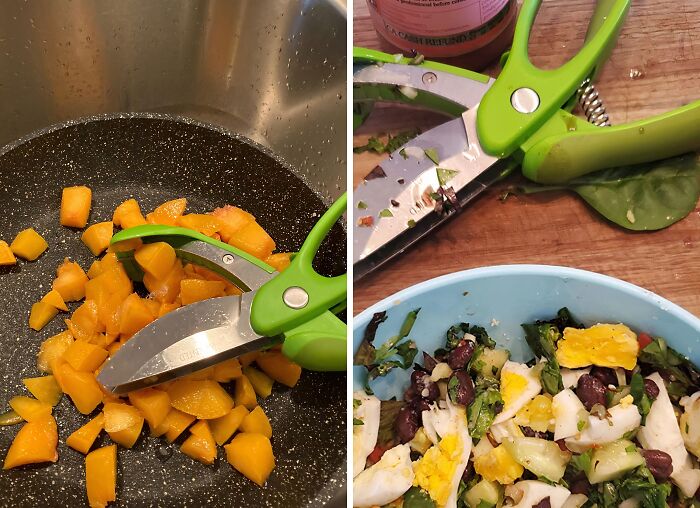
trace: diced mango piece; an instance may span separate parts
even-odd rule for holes
[[[122,347],[123,343],[119,341],[116,341],[109,345],[107,349],[110,357],[112,356]]]
[[[47,373],[51,373],[52,369],[51,365],[53,361],[62,356],[74,340],[71,332],[67,330],[47,339],[41,344],[39,353],[37,359],[37,367],[40,372]]]
[[[218,281],[213,281],[189,279],[185,279],[181,281],[180,288],[180,297],[183,305],[187,305],[199,301],[211,298],[225,296],[225,283]]]
[[[108,353],[105,349],[93,344],[83,341],[74,341],[63,355],[63,359],[68,363],[77,371],[88,372],[93,372],[107,359]]]
[[[88,281],[88,277],[83,270],[77,263],[71,262],[66,258],[63,264],[57,269],[57,277],[53,282],[53,289],[59,292],[65,302],[69,302],[81,300],[85,295],[85,285]]]
[[[104,508],[111,502],[116,501],[117,458],[117,449],[116,445],[109,445],[90,452],[86,457],[85,462],[87,496],[90,508]]]
[[[162,423],[154,430],[153,435],[161,435],[165,434],[167,440],[172,443],[197,419],[192,415],[185,413],[174,408],[172,408]]]
[[[54,418],[50,413],[41,418],[34,421],[26,423],[19,431],[12,443],[5,458],[3,469],[8,469],[19,466],[29,464],[47,462],[56,462],[58,458],[57,448],[58,438],[57,426]]]
[[[52,375],[23,379],[23,383],[32,395],[42,403],[54,406],[60,401],[62,395],[62,391],[55,378],[53,375]]]
[[[118,403],[105,403],[103,409],[103,413],[105,417],[104,428],[108,433],[118,432],[129,428],[143,422],[143,417],[140,411],[135,407],[125,403],[120,402]]]
[[[66,444],[72,448],[84,454],[87,454],[104,427],[104,417],[103,413],[99,413],[97,416],[71,434],[66,440]]]
[[[29,318],[29,327],[36,331],[39,331],[49,323],[58,313],[58,309],[48,303],[40,301],[32,305],[32,306]]]
[[[161,303],[173,303],[176,299],[180,291],[180,284],[185,276],[183,266],[180,260],[176,259],[170,271],[163,278],[158,278],[148,273],[144,274],[143,282],[150,294],[152,298]]]
[[[264,261],[269,265],[276,269],[280,273],[287,269],[291,263],[291,259],[292,253],[276,253],[267,257]]]
[[[175,225],[178,218],[183,215],[188,201],[184,198],[178,198],[180,199],[171,200],[164,203],[155,208],[153,212],[149,213],[146,218],[148,222],[152,224],[171,225],[171,226]]]
[[[29,228],[20,232],[11,243],[10,248],[15,255],[29,261],[34,261],[48,248],[48,244],[41,235],[32,228]]]
[[[243,420],[248,414],[248,410],[243,406],[236,406],[226,415],[217,419],[209,420],[210,427],[215,440],[218,445],[224,445],[239,428]]]
[[[260,225],[256,222],[250,222],[230,237],[228,243],[260,259],[265,259],[269,257],[275,249],[276,245],[274,241]]]
[[[239,433],[229,444],[224,447],[227,455],[227,461],[238,471],[255,483],[262,487],[271,473],[275,466],[275,461],[270,441],[267,437],[260,434],[248,433]]]
[[[67,312],[68,309],[60,293],[57,290],[53,289],[43,297],[40,301],[47,303],[52,306],[61,311]]]
[[[178,226],[194,230],[207,236],[212,236],[217,233],[222,227],[221,221],[212,215],[196,214],[189,214],[178,218],[177,223]]]
[[[248,378],[244,375],[243,375],[235,379],[235,395],[234,397],[236,406],[244,406],[250,410],[254,409],[257,405],[256,395],[253,387]]]
[[[158,317],[161,317],[181,307],[179,303],[165,303],[165,302],[161,304],[158,314]]]
[[[216,381],[222,383],[230,382],[232,380],[242,375],[242,370],[238,358],[232,358],[215,365],[213,369],[212,378]]]
[[[110,253],[125,252],[134,251],[138,249],[143,245],[143,241],[139,238],[132,238],[134,239],[123,240],[119,242],[111,244],[108,249],[109,254]]]
[[[170,397],[172,406],[177,409],[184,412],[195,416],[200,419],[212,419],[221,417],[228,413],[233,407],[233,401],[226,391],[217,382],[209,380],[178,379],[168,389],[168,393]]]
[[[64,226],[78,228],[84,228],[88,221],[91,207],[92,193],[91,189],[85,186],[77,186],[75,187],[68,187],[63,189],[60,210],[60,224]]]
[[[251,351],[251,352],[243,354],[238,357],[239,362],[242,367],[245,367],[249,365],[255,361],[260,354],[260,351]]]
[[[113,221],[114,225],[119,226],[123,229],[127,229],[133,227],[146,224],[146,221],[142,214],[138,202],[134,199],[129,199],[118,206],[113,215]]]
[[[120,445],[126,448],[132,448],[140,436],[143,426],[143,417],[140,421],[132,426],[120,431],[108,432],[111,440]]]
[[[10,407],[24,420],[28,422],[35,421],[44,417],[52,413],[52,406],[30,397],[22,396],[15,396],[10,399],[9,402]]]
[[[5,241],[0,241],[0,266],[7,266],[16,264],[16,260],[15,256],[9,246]]]
[[[243,373],[248,379],[252,385],[257,395],[263,398],[267,398],[271,394],[274,381],[270,377],[251,366],[243,368]]]
[[[496,481],[501,484],[505,485],[514,483],[524,472],[523,466],[516,462],[508,452],[505,446],[501,444],[488,452],[474,459],[474,465],[475,471],[489,481]]]
[[[145,244],[134,252],[134,257],[136,261],[145,273],[149,274],[158,279],[164,278],[171,270],[175,264],[176,256],[174,248],[169,244],[164,241]]]
[[[124,301],[121,307],[120,314],[120,319],[119,332],[124,336],[128,337],[132,336],[144,327],[152,322],[154,318],[149,308],[144,302],[136,293],[131,293]]]
[[[216,443],[207,422],[202,419],[190,428],[191,435],[185,441],[181,447],[181,451],[192,458],[207,465],[212,465],[217,455],[216,447]]]
[[[240,427],[241,431],[245,432],[261,434],[269,438],[272,438],[272,428],[268,418],[260,406],[256,406],[248,415],[247,414],[241,423]]]
[[[158,389],[150,388],[140,390],[129,393],[128,397],[131,404],[137,408],[145,418],[148,423],[151,430],[157,428],[165,419],[171,409],[170,402],[170,398],[167,392]]]
[[[81,306],[76,309],[70,320],[71,322],[79,331],[70,328],[76,340],[89,340],[95,335],[105,331],[105,326],[99,319],[99,309],[96,301],[91,299],[86,299]]]
[[[624,324],[597,324],[586,329],[579,329],[568,327],[564,329],[563,338],[557,343],[556,358],[561,366],[568,368],[577,368],[592,365],[615,368],[620,367],[631,371],[636,365],[639,348],[636,334]]]
[[[187,375],[185,379],[197,380],[201,380],[212,379],[214,370],[214,366],[210,366],[200,370]]]
[[[108,248],[113,234],[114,225],[110,220],[109,222],[105,222],[94,224],[87,228],[82,234],[81,239],[95,257],[99,255]]]
[[[260,354],[255,360],[260,369],[273,379],[289,387],[295,386],[300,378],[302,370],[300,366],[288,359],[283,353],[275,351],[268,351]]]
[[[254,216],[243,210],[234,206],[227,205],[221,208],[217,208],[210,214],[217,218],[221,223],[219,232],[223,241],[228,243],[232,236],[248,224],[255,221]]]
[[[80,372],[75,370],[67,363],[62,363],[60,367],[60,373],[56,377],[63,390],[71,399],[79,411],[83,414],[90,414],[102,401],[103,393],[92,372]]]

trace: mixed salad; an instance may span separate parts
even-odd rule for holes
[[[532,508],[620,507],[631,508],[700,507],[700,373],[690,361],[670,348],[663,339],[635,332],[623,324],[598,324],[588,327],[579,324],[565,307],[550,319],[522,325],[526,340],[536,358],[527,363],[511,361],[509,351],[498,347],[484,327],[459,323],[447,329],[445,345],[431,354],[422,352],[422,363],[413,363],[418,352],[415,342],[408,338],[419,312],[410,313],[398,334],[376,348],[373,342],[377,329],[386,318],[385,312],[373,315],[354,360],[368,369],[366,389],[354,392],[353,493],[355,507],[452,508],[526,507]],[[402,400],[381,400],[372,393],[372,381],[396,369],[413,369]]]

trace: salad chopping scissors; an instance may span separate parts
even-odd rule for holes
[[[122,393],[160,383],[197,371],[224,360],[252,351],[281,344],[283,353],[304,368],[322,371],[341,371],[346,369],[346,324],[335,315],[346,307],[347,275],[324,277],[315,272],[312,263],[324,238],[346,210],[347,198],[345,193],[330,207],[313,228],[299,251],[283,273],[278,273],[269,265],[234,247],[191,230],[177,227],[150,225],[139,226],[122,231],[113,237],[112,244],[140,238],[144,243],[166,242],[173,246],[178,257],[211,270],[230,281],[243,292],[241,296],[229,296],[196,302],[173,311],[151,323],[131,338],[107,363],[98,376],[98,381],[114,393]],[[133,250],[117,254],[130,276],[138,281],[140,269],[133,259]]]
[[[362,122],[374,101],[395,101],[427,107],[455,117],[415,138],[394,152],[370,173],[356,189],[353,206],[354,279],[359,279],[411,245],[447,219],[487,187],[520,165],[526,177],[538,183],[557,184],[602,169],[659,160],[700,148],[700,100],[670,112],[626,125],[608,126],[604,113],[595,101],[582,104],[592,123],[569,113],[583,93],[585,99],[593,98],[590,86],[613,48],[632,0],[598,0],[596,10],[590,22],[585,43],[579,53],[561,67],[553,70],[544,70],[534,67],[528,57],[528,39],[542,0],[524,0],[516,27],[513,44],[498,79],[438,63],[400,57],[362,48],[354,49],[354,76],[355,126]]]

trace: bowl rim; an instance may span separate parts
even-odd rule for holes
[[[675,318],[681,320],[700,333],[700,318],[691,313],[678,305],[651,291],[621,279],[591,271],[564,266],[537,264],[510,264],[506,265],[493,265],[463,270],[449,273],[423,281],[392,294],[364,310],[353,318],[353,335],[360,327],[364,328],[374,313],[390,309],[398,301],[403,302],[427,292],[441,287],[449,283],[457,283],[485,277],[523,275],[533,275],[575,279],[593,284],[611,287],[619,290],[633,297],[640,298],[661,307]],[[353,355],[357,346],[353,337]]]

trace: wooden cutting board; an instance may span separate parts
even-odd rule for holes
[[[700,317],[700,207],[674,226],[658,232],[644,233],[629,232],[607,222],[576,197],[565,193],[554,193],[530,197],[515,197],[501,203],[498,198],[505,188],[518,180],[512,176],[485,193],[462,213],[398,258],[354,285],[354,314],[405,287],[437,276],[479,266],[520,263],[534,263],[571,266],[611,275],[644,287],[663,296]],[[661,113],[700,98],[700,0],[635,0],[616,49],[599,79],[598,87],[615,125]],[[544,2],[530,41],[530,53],[534,64],[552,69],[565,61],[580,47],[595,0],[550,0]],[[428,129],[444,120],[439,115],[394,107],[380,107],[354,136],[354,145],[363,145],[371,135],[417,128]],[[379,41],[370,21],[365,0],[355,0],[354,44],[379,49]],[[354,185],[382,158],[369,154],[354,156]],[[485,71],[495,77],[498,69],[490,68]]]

